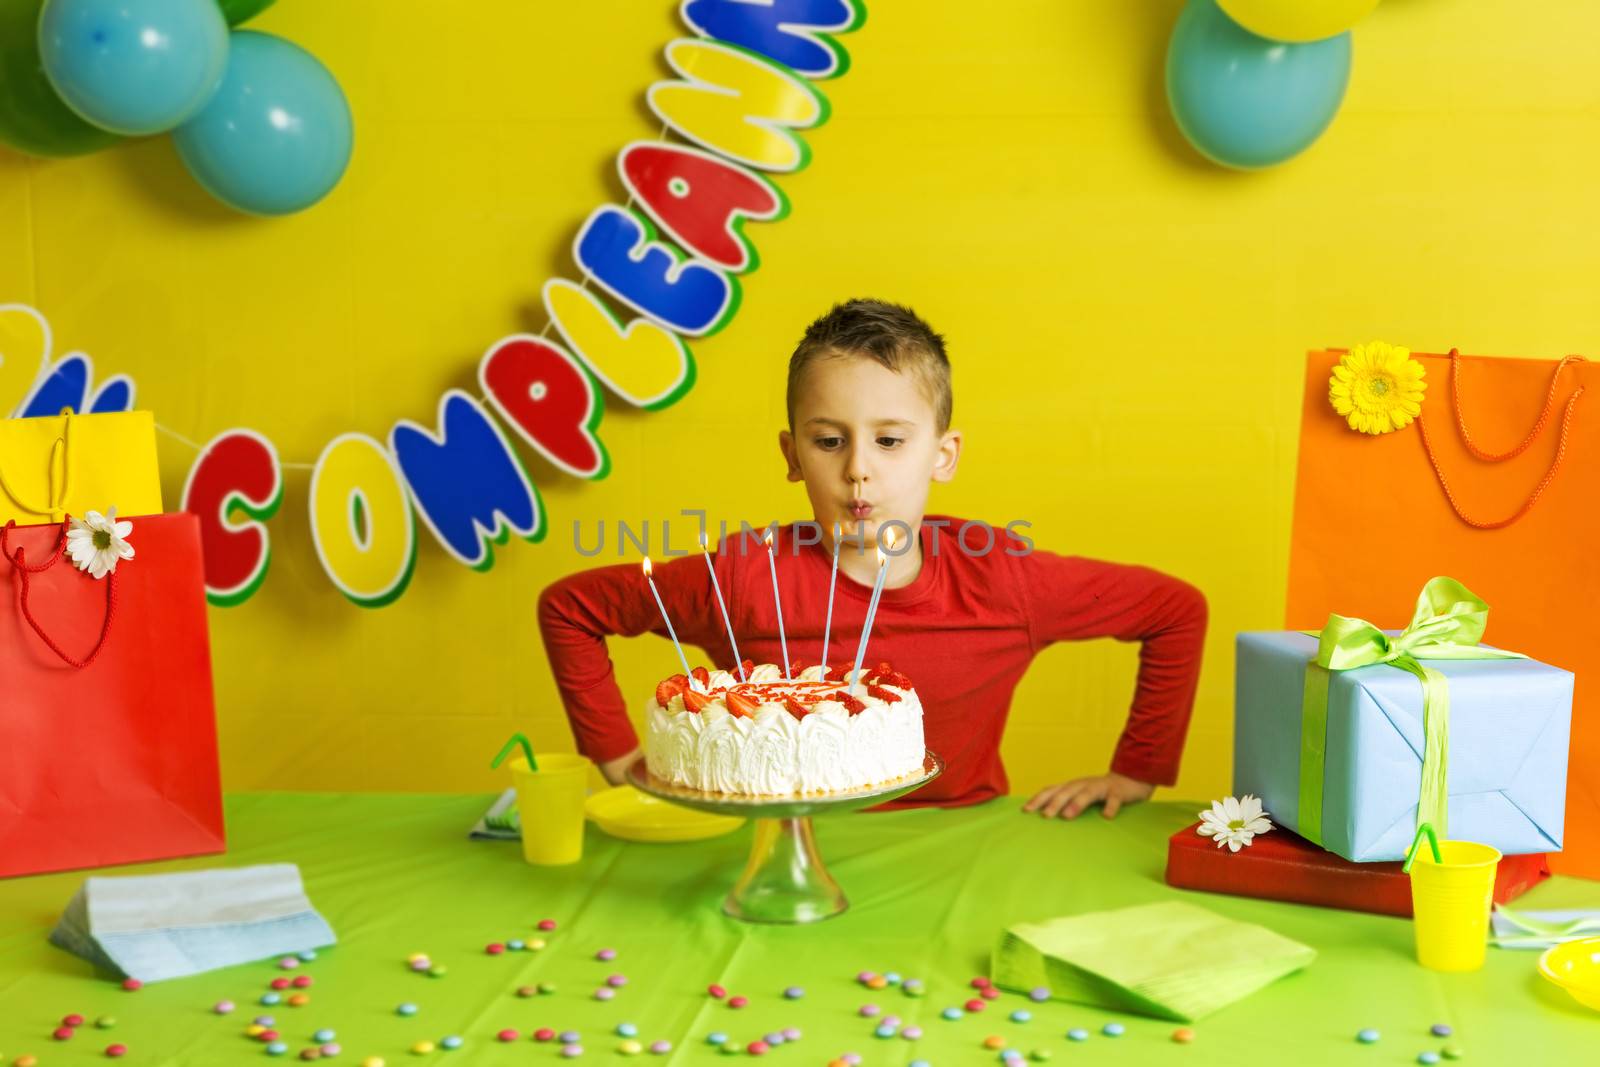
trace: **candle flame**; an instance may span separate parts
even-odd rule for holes
[[[703,552],[708,551],[708,544],[707,535],[702,532],[699,538],[699,542]]]
[[[772,546],[772,540],[773,530],[769,527],[764,533],[762,539],[763,544],[770,550]]]
[[[652,573],[652,565],[649,557],[645,556],[643,560],[642,567],[643,572],[647,579],[651,577]]]

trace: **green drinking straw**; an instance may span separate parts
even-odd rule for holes
[[[520,746],[531,770],[537,772],[539,768],[528,739],[520,732],[514,732],[491,763],[491,769],[497,769],[501,763],[514,746]]]
[[[1430,823],[1424,822],[1419,826],[1403,867],[1403,873],[1410,873],[1419,847],[1424,834],[1427,838],[1436,864],[1442,865],[1442,858],[1435,833]]]

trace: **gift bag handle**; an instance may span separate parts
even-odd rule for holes
[[[1425,451],[1447,500],[1457,517],[1464,523],[1476,529],[1493,530],[1510,526],[1529,512],[1556,476],[1564,458],[1577,402],[1586,389],[1580,384],[1567,400],[1561,419],[1557,452],[1545,474],[1529,496],[1515,512],[1501,520],[1478,520],[1467,515],[1460,506],[1434,453],[1426,428],[1425,418],[1419,414],[1416,420]],[[1513,458],[1525,451],[1542,432],[1554,407],[1557,385],[1562,370],[1570,363],[1586,362],[1583,356],[1570,355],[1560,360],[1552,374],[1543,409],[1533,427],[1520,444],[1503,453],[1487,453],[1474,443],[1467,429],[1460,401],[1459,382],[1460,352],[1453,347],[1449,354],[1451,365],[1451,401],[1458,430],[1464,443],[1474,457],[1489,462],[1499,462]]]
[[[26,503],[6,481],[3,469],[0,469],[0,490],[15,503],[20,510],[34,515],[47,516],[51,522],[64,522],[66,517],[64,507],[69,487],[70,477],[69,439],[74,413],[70,407],[63,408],[61,414],[64,419],[62,432],[52,444],[47,467],[47,496],[46,507],[39,508]],[[60,458],[61,478],[58,484],[55,477],[58,454]]]
[[[29,604],[30,575],[44,571],[59,562],[65,548],[67,531],[70,523],[70,519],[63,521],[55,546],[43,563],[31,565],[26,562],[25,551],[20,545],[12,554],[8,543],[11,530],[16,526],[15,520],[8,520],[0,532],[0,552],[11,565],[18,579],[20,610],[25,620],[50,650],[71,667],[81,669],[88,667],[104,648],[110,632],[116,607],[115,571],[106,575],[106,611],[98,639],[88,654],[82,659],[74,658],[61,648],[44,630],[39,622],[32,615]]]

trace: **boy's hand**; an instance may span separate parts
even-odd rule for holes
[[[636,748],[620,758],[599,764],[599,769],[608,783],[614,786],[624,784],[626,780],[626,772],[628,767],[639,758],[642,749]]]
[[[1076,779],[1063,783],[1046,787],[1037,793],[1021,810],[1025,813],[1037,811],[1044,817],[1074,818],[1090,805],[1098,803],[1103,805],[1103,817],[1113,818],[1124,804],[1136,803],[1147,799],[1153,794],[1154,786],[1113,772],[1100,776]]]

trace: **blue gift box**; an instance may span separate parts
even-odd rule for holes
[[[1562,848],[1573,674],[1530,659],[1436,660],[1423,657],[1419,661],[1444,675],[1449,685],[1448,837],[1490,844],[1506,855],[1558,851]],[[1404,858],[1416,831],[1424,747],[1423,690],[1417,676],[1387,663],[1331,672],[1328,689],[1321,846],[1353,862],[1392,861]],[[1318,639],[1297,631],[1240,633],[1236,642],[1234,793],[1257,795],[1276,824],[1299,831],[1302,706],[1307,666],[1317,655]]]

